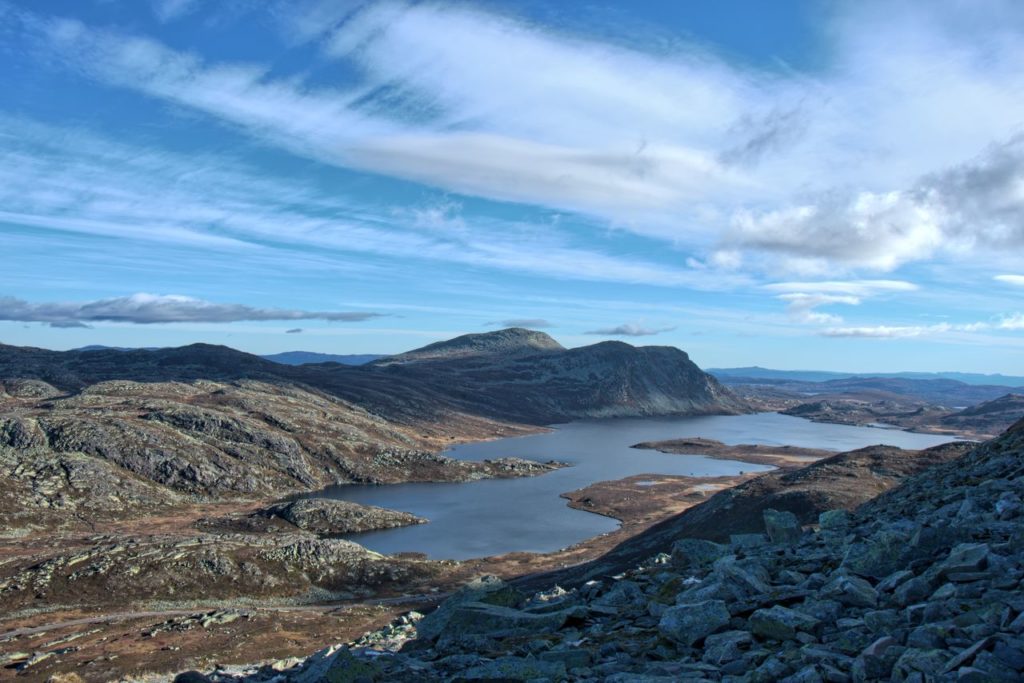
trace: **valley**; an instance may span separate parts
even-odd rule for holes
[[[410,609],[428,609],[470,579],[488,573],[529,584],[617,572],[677,535],[754,531],[766,506],[790,507],[809,517],[829,507],[851,508],[924,467],[964,452],[966,444],[934,448],[949,437],[818,421],[756,410],[760,406],[716,382],[676,350],[605,343],[566,351],[541,332],[504,330],[459,338],[360,366],[279,364],[222,347],[58,352],[0,346],[0,511],[5,523],[0,545],[0,656],[7,670],[28,681],[71,670],[89,681],[144,672],[280,659],[312,649],[325,639],[354,638]],[[867,477],[874,487],[843,488]],[[977,410],[1003,420],[1002,410]]]

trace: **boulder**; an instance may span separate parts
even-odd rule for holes
[[[707,600],[702,602],[679,605],[666,609],[658,624],[658,629],[663,635],[692,647],[696,643],[728,625],[731,617],[725,603],[720,600]]]
[[[671,561],[674,566],[689,570],[695,570],[711,564],[725,555],[728,550],[726,546],[706,540],[686,538],[675,542],[672,547]]]
[[[769,608],[756,610],[750,617],[748,623],[751,632],[766,639],[781,641],[795,639],[798,632],[813,634],[820,632],[822,622],[806,614],[778,605]]]
[[[802,534],[802,528],[796,515],[788,511],[778,511],[771,509],[765,509],[763,515],[766,532],[771,542],[777,544],[793,544],[797,542]]]

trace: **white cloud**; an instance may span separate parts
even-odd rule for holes
[[[819,325],[840,325],[843,321],[841,316],[816,310],[820,307],[834,305],[859,305],[863,299],[888,293],[916,291],[918,286],[909,282],[897,280],[855,280],[853,281],[807,281],[770,283],[761,287],[766,290],[777,293],[776,298],[787,303],[787,313],[792,320],[801,323]]]
[[[289,30],[302,41],[322,37],[326,53],[362,78],[354,85],[312,88],[297,77],[274,77],[267,66],[214,63],[146,39],[91,28],[76,22],[27,17],[20,20],[68,64],[95,78],[208,114],[272,145],[330,164],[382,173],[492,199],[545,205],[599,217],[612,225],[711,254],[723,270],[737,267],[819,273],[863,269],[887,271],[916,260],[1020,247],[1024,242],[1024,143],[1015,138],[1024,106],[1024,43],[1018,34],[1024,12],[1018,3],[993,1],[981,13],[956,1],[892,8],[889,3],[853,3],[834,11],[824,28],[832,48],[814,74],[739,67],[704,50],[680,43],[633,49],[458,4],[382,2],[365,5],[314,3],[292,13]]]
[[[998,281],[1013,285],[1024,286],[1024,275],[1008,274],[994,276],[994,279]]]
[[[910,261],[926,259],[940,251],[966,253],[979,246],[991,249],[1024,248],[1024,137],[1016,137],[1005,143],[993,146],[975,160],[923,177],[909,190],[883,193],[859,192],[852,196],[832,194],[821,197],[816,203],[756,213],[744,209],[735,215],[729,240],[749,247],[820,259],[827,263],[846,264],[887,271]]]
[[[894,338],[904,338],[919,337],[924,335],[941,333],[950,331],[953,327],[945,323],[927,326],[886,326],[838,327],[828,328],[822,331],[822,335],[832,337]]]
[[[199,322],[221,322],[319,319],[334,322],[358,322],[380,317],[381,313],[363,312],[311,311],[256,308],[240,304],[220,304],[180,295],[160,295],[137,293],[133,295],[80,303],[74,302],[56,302],[34,303],[11,297],[0,297],[0,320],[47,323],[56,327],[81,327],[90,322],[123,322],[141,324]]]
[[[843,295],[812,293],[792,293],[780,294],[777,298],[787,302],[787,311],[790,317],[799,322],[815,324],[828,324],[835,325],[842,322],[842,318],[837,315],[819,312],[814,309],[821,306],[837,304],[852,305],[859,305],[861,301],[859,297],[848,295]]]
[[[997,326],[999,329],[1012,330],[1024,330],[1024,313],[1017,313],[1005,316],[998,322]]]

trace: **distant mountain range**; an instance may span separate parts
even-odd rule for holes
[[[841,379],[880,378],[924,380],[934,380],[938,379],[953,380],[972,385],[991,385],[1011,387],[1024,387],[1024,376],[1011,376],[1000,374],[988,374],[953,372],[909,372],[887,373],[847,373],[827,371],[799,370],[776,370],[755,366],[734,368],[710,368],[705,371],[719,378],[742,378],[807,382],[824,382]]]
[[[0,377],[42,380],[58,388],[79,390],[95,383],[114,380],[146,382],[257,380],[310,386],[400,423],[421,425],[425,422],[450,419],[452,415],[470,415],[500,420],[542,424],[587,417],[725,413],[744,412],[748,407],[675,347],[636,347],[620,342],[605,342],[567,350],[545,333],[512,328],[485,333],[465,335],[398,355],[377,358],[362,365],[331,363],[294,365],[310,355],[268,359],[222,346],[203,344],[151,350],[94,348],[64,352],[0,345]]]

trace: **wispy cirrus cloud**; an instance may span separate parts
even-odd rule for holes
[[[642,283],[663,286],[721,286],[725,279],[713,283],[686,269],[619,256],[577,244],[552,226],[542,230],[531,224],[488,218],[474,219],[471,230],[462,219],[457,205],[402,208],[369,205],[325,189],[264,173],[230,157],[173,154],[161,149],[130,145],[80,130],[41,125],[23,119],[0,117],[0,221],[17,225],[134,240],[165,242],[200,249],[257,252],[272,249],[316,248],[322,253],[365,253],[398,259],[423,259],[541,275],[563,279]],[[738,274],[731,281],[744,281]]]
[[[180,295],[159,295],[138,293],[133,295],[86,302],[30,302],[12,297],[0,297],[0,320],[27,322],[42,322],[54,327],[86,327],[88,323],[105,322],[144,324],[199,322],[226,323],[244,321],[321,320],[333,322],[358,322],[381,317],[385,314],[366,312],[311,311],[265,308],[257,308],[240,304],[222,304]]]
[[[585,334],[603,336],[628,336],[632,337],[651,336],[674,330],[676,327],[664,327],[656,328],[627,323],[621,325],[605,328],[601,328],[585,332]]]
[[[1001,316],[995,320],[956,324],[952,323],[940,323],[929,325],[887,325],[844,327],[830,327],[823,330],[821,335],[831,337],[896,338],[909,338],[940,335],[953,332],[970,333],[989,331],[1009,331],[1024,330],[1024,313],[1015,313]]]
[[[266,65],[219,63],[171,49],[155,40],[24,13],[22,21],[58,59],[96,79],[208,114],[265,142],[334,165],[382,173],[462,193],[581,212],[640,234],[708,251],[784,255],[792,268],[825,272],[830,268],[887,270],[949,252],[963,254],[1020,246],[1021,200],[1012,191],[1022,176],[1018,110],[1024,109],[1024,51],[1015,32],[1023,13],[1015,3],[992,1],[982,17],[953,2],[894,11],[884,3],[857,3],[827,16],[833,50],[815,75],[736,65],[706,50],[682,42],[641,49],[458,4],[387,2],[333,6],[313,2],[288,13],[293,33],[318,44],[361,78],[332,87],[308,85],[297,77],[275,77]],[[777,270],[781,263],[753,259],[749,265]]]

